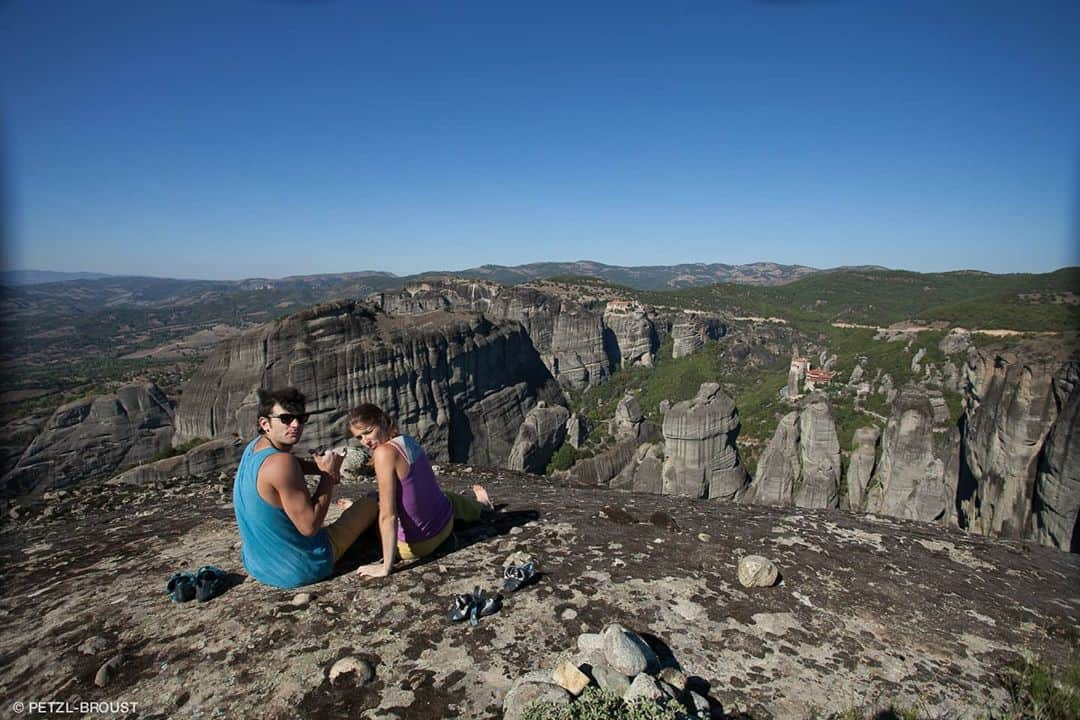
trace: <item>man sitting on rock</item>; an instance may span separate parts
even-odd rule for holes
[[[378,504],[368,497],[357,501],[333,524],[323,527],[334,484],[338,482],[343,457],[330,451],[307,458],[297,458],[290,452],[300,439],[309,415],[305,410],[306,398],[299,390],[290,387],[278,390],[259,390],[258,435],[245,449],[236,474],[233,492],[235,512],[242,542],[242,557],[245,568],[257,581],[280,588],[289,588],[315,583],[330,576],[336,562],[378,515]],[[310,494],[304,479],[305,474],[320,474],[320,480],[314,494]]]

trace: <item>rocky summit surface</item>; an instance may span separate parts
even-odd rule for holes
[[[288,591],[264,587],[243,574],[231,502],[231,478],[178,480],[151,486],[100,484],[49,494],[6,512],[0,535],[0,561],[5,569],[0,594],[0,696],[7,701],[100,701],[137,703],[127,717],[498,718],[514,680],[532,671],[551,672],[577,651],[576,638],[618,623],[647,641],[665,666],[678,666],[709,701],[712,713],[758,718],[798,718],[899,704],[917,708],[929,717],[978,717],[1007,700],[998,673],[1026,652],[1059,669],[1077,657],[1080,628],[1080,557],[1027,542],[972,536],[941,526],[822,510],[748,505],[581,487],[514,472],[453,465],[440,468],[446,487],[460,491],[479,480],[488,488],[499,510],[477,524],[458,529],[453,550],[375,581],[363,581],[349,571],[311,587]],[[501,587],[503,563],[516,551],[536,557],[541,571],[536,581],[505,597],[501,610],[476,624],[448,622],[446,612],[453,594]],[[172,603],[164,590],[170,573],[212,563],[231,573],[232,587],[209,602]],[[744,587],[738,578],[740,559],[759,555],[775,564],[780,577],[769,587]],[[373,544],[364,544],[345,558],[346,568],[372,559]],[[341,486],[341,495],[360,498],[371,486],[361,482]]]

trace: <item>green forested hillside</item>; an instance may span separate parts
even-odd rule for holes
[[[939,321],[975,329],[1009,329],[1023,331],[1080,330],[1080,268],[1073,267],[1046,274],[994,275],[970,271],[930,274],[885,270],[855,271],[849,270],[819,273],[783,286],[765,287],[726,284],[671,292],[640,293],[641,300],[651,303],[751,315],[780,317],[795,323],[819,323],[844,322],[873,325],[886,325],[905,320],[928,323]]]

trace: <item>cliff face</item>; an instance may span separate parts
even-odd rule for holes
[[[773,438],[762,455],[753,482],[743,498],[744,501],[777,505],[792,505],[809,508],[834,508],[838,506],[838,494],[841,470],[840,451],[834,420],[827,399],[822,395],[813,395],[804,402],[801,411],[788,413],[780,421]]]
[[[601,315],[576,304],[528,287],[505,287],[495,283],[443,278],[408,285],[399,293],[379,293],[369,297],[375,304],[391,314],[412,314],[428,312],[436,308],[454,307],[478,312],[495,321],[513,321],[520,324],[551,375],[563,386],[578,389],[602,382],[610,375],[611,361],[605,349],[605,334]]]
[[[1041,453],[1036,477],[1034,513],[1036,537],[1041,543],[1080,553],[1080,386],[1080,367],[1073,362],[1054,378],[1054,396],[1059,412]]]
[[[858,428],[855,432],[853,438],[853,446],[846,479],[847,487],[847,494],[841,506],[859,513],[864,510],[868,485],[876,467],[877,455],[877,448],[881,433],[879,429],[872,426]]]
[[[612,301],[601,314],[571,299],[523,286],[506,287],[492,282],[462,280],[453,278],[435,278],[428,281],[411,284],[398,293],[379,293],[369,297],[375,304],[392,314],[415,314],[447,307],[463,308],[482,313],[491,320],[506,320],[520,323],[551,374],[564,387],[580,389],[601,383],[610,375],[611,367],[633,363],[650,365],[658,343],[656,327],[648,311],[636,303]]]
[[[800,435],[800,459],[802,466],[802,477],[795,487],[794,501],[796,506],[808,508],[838,508],[838,493],[841,471],[840,447],[833,416],[827,399],[823,396],[815,396],[806,404],[799,417]]]
[[[738,412],[732,400],[720,390],[717,383],[703,383],[695,399],[675,404],[664,417],[662,428],[665,446],[662,480],[664,494],[732,500],[742,493],[749,479],[739,457],[735,442],[740,426]]]
[[[115,393],[69,403],[58,408],[22,455],[14,469],[5,476],[2,483],[5,493],[18,494],[33,490],[45,490],[106,477],[128,466],[148,460],[167,447],[173,434],[173,406],[154,383],[125,385]]]
[[[1011,537],[1035,537],[1061,548],[1070,548],[1076,525],[1077,489],[1080,479],[1075,452],[1070,453],[1078,434],[1076,399],[1080,360],[1026,348],[1008,352],[973,352],[966,367],[967,397],[964,418],[963,453],[960,477],[960,505],[972,529],[978,532]]]
[[[505,466],[510,469],[542,474],[551,458],[564,439],[570,414],[568,410],[562,406],[544,407],[537,406],[529,411],[517,432],[515,440]]]
[[[635,364],[651,366],[658,343],[657,333],[653,322],[644,307],[636,303],[612,301],[607,303],[603,316],[603,322],[606,329],[610,334],[608,345],[613,365],[624,366]]]
[[[956,454],[956,431],[947,429],[935,434],[934,414],[929,395],[921,386],[905,386],[896,397],[882,440],[882,457],[871,481],[866,503],[866,512],[916,520],[950,522],[954,512],[956,489],[955,472],[948,472],[957,465],[950,460],[950,454]]]
[[[187,385],[176,419],[177,443],[193,437],[250,436],[255,431],[258,387],[296,386],[307,395],[312,419],[304,433],[303,448],[340,442],[345,435],[347,410],[362,402],[376,402],[396,419],[403,432],[415,435],[433,458],[501,465],[508,457],[519,426],[551,378],[520,326],[509,323],[493,323],[476,313],[439,311],[400,318],[388,317],[365,304],[350,301],[326,304],[261,327],[225,342],[211,355]]]
[[[671,332],[673,339],[673,357],[678,358],[688,355],[703,347],[706,339],[718,339],[726,333],[726,328],[718,319],[705,317],[694,314],[685,314],[673,323]]]
[[[772,438],[759,459],[754,479],[743,499],[747,502],[774,505],[791,505],[793,501],[794,487],[801,471],[799,460],[799,414],[793,411],[786,414],[779,422]]]

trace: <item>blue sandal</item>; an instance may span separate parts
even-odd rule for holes
[[[485,591],[476,586],[472,595],[472,608],[470,614],[470,623],[477,626],[479,617],[489,616],[499,611],[502,605],[502,599],[500,595],[489,596]]]
[[[504,569],[504,589],[508,592],[514,592],[531,582],[536,576],[535,566],[533,562],[529,561],[520,566],[512,564],[508,566]]]
[[[453,599],[448,614],[448,619],[452,622],[459,622],[469,617],[473,608],[473,599],[471,595],[467,594],[458,594]]]
[[[214,566],[204,566],[197,571],[195,578],[195,594],[199,602],[205,602],[221,594],[227,588],[227,573]]]
[[[169,577],[167,584],[167,591],[172,601],[180,603],[189,601],[195,599],[196,595],[196,576],[189,572],[182,571],[175,573]]]

